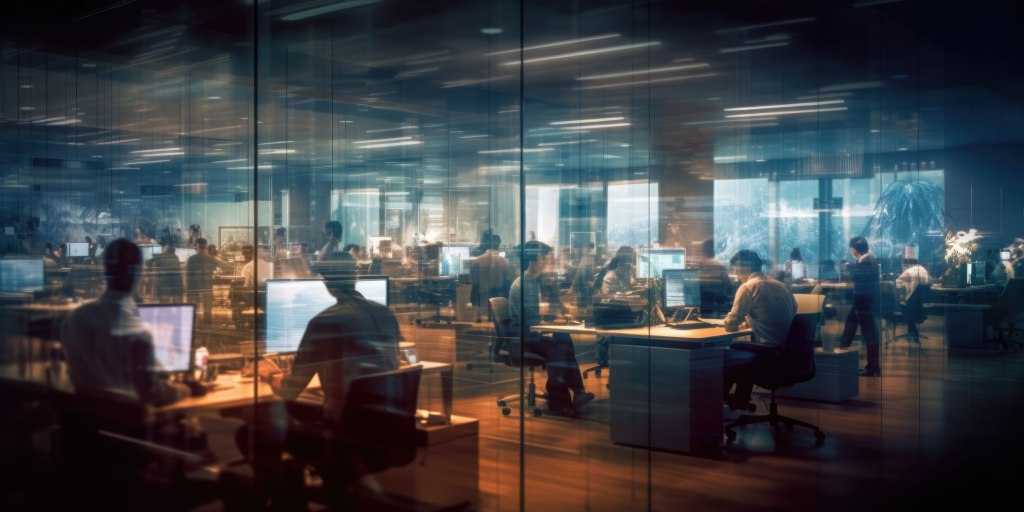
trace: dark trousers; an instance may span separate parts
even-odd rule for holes
[[[546,386],[548,406],[557,408],[570,406],[571,402],[570,390],[577,395],[585,390],[571,337],[567,334],[561,333],[555,333],[553,337],[532,337],[526,339],[526,350],[542,356],[548,361],[546,365],[548,376]]]
[[[778,364],[779,352],[776,348],[765,345],[759,345],[755,343],[734,343],[723,355],[723,396],[727,396],[732,386],[736,384],[736,390],[732,401],[743,404],[749,403],[754,385],[761,374]]]
[[[876,325],[874,312],[868,308],[859,308],[855,307],[850,310],[846,320],[844,331],[839,345],[844,348],[850,346],[859,325],[867,352],[867,362],[865,369],[869,371],[876,371],[880,369],[879,334]]]

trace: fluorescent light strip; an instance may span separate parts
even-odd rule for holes
[[[280,19],[284,21],[297,21],[346,9],[377,3],[380,0],[351,0],[297,12],[283,16]]]
[[[641,48],[660,45],[661,43],[657,41],[648,42],[625,45],[621,45],[590,50],[586,50],[529,59],[522,60],[523,64],[528,64],[563,59],[588,56],[605,53]],[[510,61],[501,64],[505,66],[516,66],[520,64],[520,61]]]
[[[68,120],[64,120],[50,123],[46,126],[56,126],[74,124],[80,123],[82,121],[79,119],[66,119]]]
[[[249,160],[246,158],[241,158],[239,159],[225,160],[210,162],[214,164],[223,163],[229,163],[244,162]]]
[[[258,154],[293,154],[297,151],[293,149],[269,149],[265,150],[260,150]]]
[[[509,149],[488,150],[478,151],[479,154],[488,154],[511,153],[516,153],[521,152],[519,148],[513,148]],[[545,152],[554,151],[554,148],[531,148],[527,149],[522,149],[521,151],[524,153],[530,153]]]
[[[418,127],[415,125],[402,125],[398,127],[377,129],[367,130],[366,129],[366,133],[376,133],[392,131],[396,131],[410,129],[415,129]]]
[[[442,88],[452,88],[478,84],[493,81],[497,81],[512,78],[512,75],[500,75],[489,78],[479,79],[470,79],[448,82],[443,83]]]
[[[236,167],[228,167],[227,170],[247,170],[252,169],[252,166],[240,166]],[[259,164],[258,169],[272,169],[273,167],[272,165],[268,164],[263,164],[265,165],[260,165]]]
[[[712,125],[721,124],[727,124],[741,122],[745,122],[745,119],[726,119],[722,120],[711,120],[699,121],[685,122],[681,125],[688,126]],[[761,120],[774,119],[769,117],[761,118]]]
[[[617,33],[612,34],[608,34],[561,41],[549,43],[522,48],[523,51],[529,51],[565,45],[575,44],[618,37],[621,35]],[[507,54],[519,52],[519,48],[513,49],[487,53],[483,55],[488,56]]]
[[[802,100],[813,100],[826,98],[830,98],[847,97],[853,94],[849,92],[841,92],[837,93],[833,93],[813,95],[800,96],[795,99]]]
[[[403,137],[389,138],[357,141],[353,141],[354,144],[371,144],[388,142],[399,141],[406,141],[411,140],[412,136],[405,136]]]
[[[554,146],[565,145],[580,144],[585,143],[598,142],[598,139],[589,139],[581,141],[577,140],[561,142],[545,143],[539,143],[538,146]]]
[[[475,134],[477,135],[472,135],[460,136],[459,139],[467,139],[486,138],[490,136],[487,134]]]
[[[718,51],[721,53],[731,53],[748,51],[769,48],[788,46],[790,42],[771,43],[736,47],[723,48]]]
[[[789,115],[809,113],[844,111],[848,109],[847,107],[838,107],[834,108],[812,109],[801,110],[783,111],[757,113],[739,114],[727,115],[726,118],[735,118],[758,117],[768,116]]]
[[[690,69],[709,67],[708,63],[698,63],[676,66],[668,66],[641,70],[629,71],[587,76],[576,78],[580,81],[597,80],[613,78],[628,76],[633,76],[641,74],[652,73],[650,74]]]
[[[553,122],[549,124],[553,125],[568,125],[577,124],[594,123],[615,121],[619,121],[624,120],[624,117],[618,117],[596,118],[592,119],[572,120]]]
[[[154,153],[165,152],[176,151],[180,151],[180,147],[175,147],[171,148],[152,149],[144,150],[139,150],[133,151],[130,153],[137,154]]]
[[[623,123],[617,123],[603,124],[593,125],[571,126],[563,126],[562,129],[565,130],[585,130],[603,128],[609,128],[631,126],[631,123],[625,122]]]
[[[122,165],[140,165],[160,163],[170,162],[170,160],[153,160],[149,161],[144,161],[126,162]]]
[[[739,111],[758,110],[784,108],[789,108],[826,105],[831,104],[839,104],[844,103],[844,100],[826,100],[828,101],[785,104],[767,105],[740,107],[724,108],[725,111]]]
[[[110,141],[98,142],[95,144],[100,145],[120,144],[124,143],[140,141],[143,139],[139,138],[134,138],[132,139],[123,139]]]
[[[778,26],[803,23],[816,21],[816,19],[812,17],[806,17],[767,23],[763,24],[753,25],[724,29],[716,30],[714,34],[722,34],[736,32],[740,32],[748,30]]]
[[[293,143],[295,142],[290,140],[286,140],[284,141],[277,141],[261,143],[260,142],[259,146],[271,145],[282,144],[288,144]]]
[[[626,82],[621,82],[606,84],[585,86],[580,88],[580,90],[593,90],[633,86],[642,86],[647,84],[672,82],[679,81],[703,78],[713,77],[718,75],[718,73],[702,73],[704,74],[689,75],[683,76],[644,80],[638,80]]]
[[[186,153],[182,151],[168,151],[170,152],[155,153],[151,153],[139,156],[146,158],[158,157],[173,156],[180,156]]]
[[[360,146],[361,149],[382,148],[400,146],[415,145],[422,144],[422,141],[410,140],[406,141],[394,142],[389,143],[373,144],[368,145]]]

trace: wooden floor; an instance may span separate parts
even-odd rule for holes
[[[882,378],[861,377],[859,397],[839,405],[780,398],[780,413],[818,424],[829,436],[822,447],[815,446],[812,432],[800,429],[776,438],[768,424],[739,428],[736,442],[699,454],[675,454],[614,445],[609,434],[608,372],[585,383],[597,396],[578,420],[550,416],[521,418],[518,407],[510,417],[502,416],[494,397],[518,389],[518,369],[467,370],[464,364],[457,365],[455,413],[481,420],[480,510],[517,510],[520,506],[520,484],[523,477],[526,510],[666,510],[805,509],[860,510],[872,507],[939,505],[944,509],[960,506],[992,510],[1016,509],[1020,504],[1024,458],[1022,438],[1024,395],[1024,353],[993,348],[970,352],[947,351],[941,336],[941,317],[933,317],[923,326],[921,348],[900,340],[882,352]],[[454,356],[454,334],[450,329],[410,329],[406,336],[416,340],[424,358]],[[580,363],[586,367],[592,340],[577,340]],[[836,336],[839,324],[835,319],[825,326],[825,336]],[[758,413],[766,412],[767,394],[759,396]],[[537,372],[537,387],[543,388],[544,372]],[[464,347],[459,346],[459,360],[465,360]],[[525,447],[521,464],[520,440]],[[727,418],[739,413],[726,411]]]

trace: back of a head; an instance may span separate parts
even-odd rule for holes
[[[104,251],[103,256],[108,289],[116,291],[130,291],[138,273],[138,269],[142,264],[142,255],[140,250],[134,243],[122,238],[111,242]]]
[[[343,228],[340,222],[331,220],[325,223],[324,228],[325,233],[329,233],[336,240],[341,240],[343,233]]]
[[[854,249],[861,254],[865,254],[869,252],[869,245],[867,239],[861,236],[856,236],[858,237],[854,237],[850,240],[849,247]]]
[[[522,249],[521,259],[523,267],[529,267],[533,262],[537,261],[546,256],[551,252],[551,247],[539,241],[529,241],[522,245]]]
[[[207,239],[203,238],[198,238],[196,241],[196,249],[200,251],[204,251],[208,248],[208,243]]]
[[[358,278],[356,262],[350,259],[337,259],[335,260],[323,261],[315,263],[312,269],[314,273],[318,274],[322,277],[329,292],[334,296],[338,298],[346,295],[350,295],[355,289],[355,284]]]
[[[802,261],[802,256],[800,251],[799,248],[793,248],[790,254],[790,259],[796,261]]]
[[[715,254],[715,246],[714,239],[707,239],[702,242],[702,252],[704,257],[709,259],[714,258]]]
[[[484,249],[497,250],[499,249],[501,244],[501,240],[500,236],[492,234],[486,234],[481,241],[481,245]]]
[[[760,272],[764,263],[755,251],[744,249],[737,252],[730,260],[730,265],[748,273]]]

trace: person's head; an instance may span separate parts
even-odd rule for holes
[[[632,274],[634,263],[634,259],[629,254],[622,254],[614,257],[608,264],[608,269],[615,272],[619,277],[628,277]]]
[[[865,237],[858,236],[852,238],[849,243],[849,247],[853,256],[858,258],[869,252],[869,244]]]
[[[90,244],[94,243],[90,236],[86,236],[85,239],[86,242]]]
[[[324,226],[324,236],[330,240],[339,241],[342,239],[343,233],[343,227],[340,222],[331,220],[325,223]]]
[[[486,234],[481,241],[481,247],[487,250],[498,250],[501,244],[501,240],[500,236],[491,234]]]
[[[730,260],[730,264],[737,276],[740,282],[745,282],[753,273],[762,271],[763,262],[755,251],[743,249],[734,254]]]
[[[522,264],[526,267],[526,271],[532,274],[536,274],[545,270],[548,263],[551,252],[551,247],[541,242],[535,240],[526,242],[522,248]]]
[[[282,238],[286,237],[286,228],[282,227],[279,227],[275,229],[275,237]]]
[[[122,238],[111,242],[104,251],[103,255],[107,288],[112,291],[131,292],[141,271],[142,259],[142,253],[134,243]]]
[[[347,295],[351,295],[355,289],[355,284],[358,278],[356,263],[351,260],[332,260],[316,263],[312,270],[323,278],[328,291],[336,298],[340,298]]]
[[[250,245],[244,245],[241,250],[243,256],[243,260],[247,263],[254,259],[254,248]]]
[[[790,256],[790,260],[797,261],[802,261],[802,256],[800,252],[799,248],[793,248],[791,251]]]
[[[212,256],[217,256],[218,252],[216,245],[212,244],[209,244],[207,249],[208,253]]]
[[[198,238],[196,241],[196,248],[197,252],[202,253],[206,252],[209,246],[207,239],[203,238]]]
[[[702,253],[705,258],[710,259],[715,257],[715,248],[714,239],[710,238],[702,241]]]
[[[52,253],[54,249],[52,243],[48,242],[46,243],[45,244],[45,249],[47,253]]]

